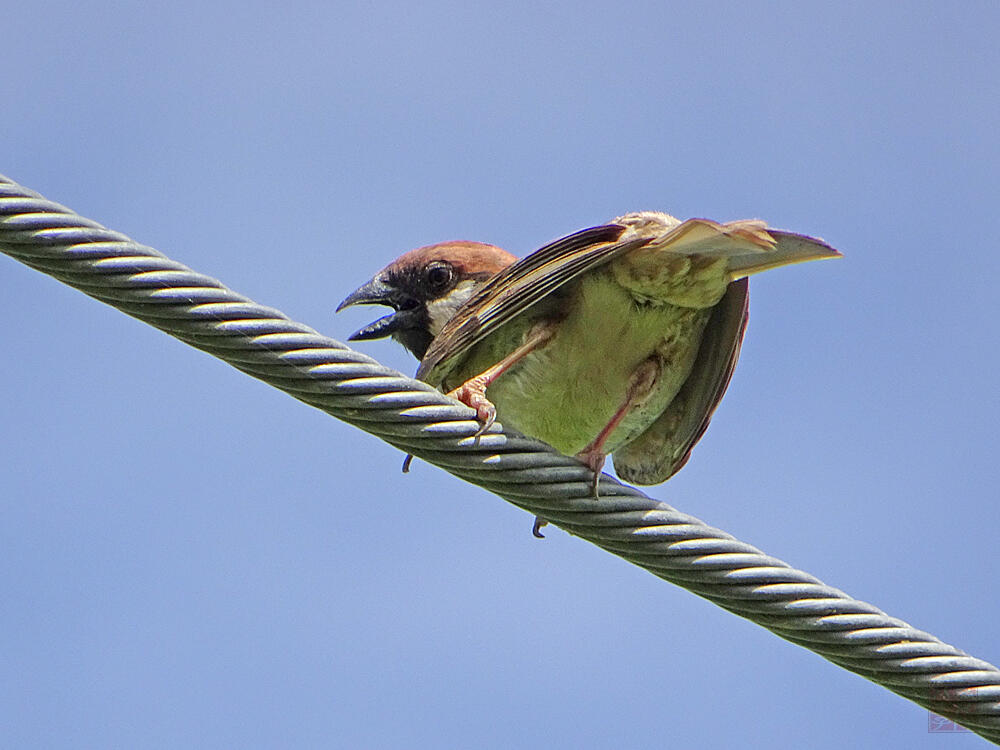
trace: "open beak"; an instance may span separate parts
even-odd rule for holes
[[[418,303],[377,276],[353,292],[338,305],[336,313],[352,305],[372,304],[383,305],[394,308],[395,312],[385,316],[349,335],[348,340],[369,340],[387,337],[401,330],[413,327],[416,323]]]

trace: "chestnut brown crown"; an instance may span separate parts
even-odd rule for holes
[[[422,358],[434,336],[454,313],[482,283],[517,260],[515,256],[493,245],[470,241],[453,241],[425,246],[407,252],[381,270],[369,281],[354,291],[338,306],[337,311],[359,304],[376,304],[391,307],[394,311],[352,334],[348,340],[367,340],[391,336],[402,344],[418,359]]]

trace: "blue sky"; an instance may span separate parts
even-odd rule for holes
[[[995,3],[931,4],[420,4],[111,4],[96,8],[52,1],[6,11],[0,172],[340,339],[371,318],[363,307],[334,317],[335,303],[403,249],[457,237],[490,241],[521,255],[555,237],[638,208],[726,220],[752,217],[828,239],[846,258],[768,273],[752,281],[750,329],[730,392],[687,468],[651,493],[979,657],[1000,663],[996,345],[994,286],[1000,266],[993,230],[1000,185],[999,12]],[[665,747],[968,747],[975,737],[927,735],[925,711],[557,529],[535,541],[527,514],[424,463],[403,477],[398,452],[12,260],[0,257],[0,309],[4,323],[0,411],[0,727],[10,747]],[[415,365],[388,341],[361,348],[405,372]]]

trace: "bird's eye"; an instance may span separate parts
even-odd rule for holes
[[[448,263],[440,262],[436,262],[428,265],[424,270],[425,277],[429,285],[434,289],[442,289],[451,281],[453,272],[451,267]]]

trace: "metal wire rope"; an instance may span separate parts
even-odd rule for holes
[[[489,491],[586,540],[897,693],[1000,744],[1000,670],[839,591],[729,535],[607,476],[601,479],[601,500],[593,500],[589,469],[540,442],[504,431],[499,423],[477,441],[471,437],[478,427],[471,409],[446,396],[229,289],[219,283],[0,176],[0,251],[226,362],[240,370]]]

